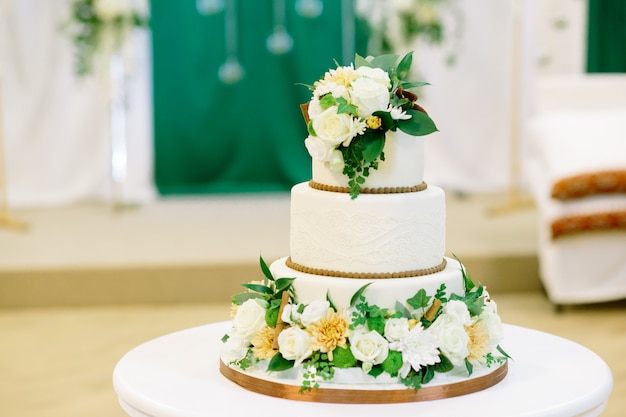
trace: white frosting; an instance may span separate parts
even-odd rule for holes
[[[395,187],[412,187],[423,183],[424,161],[424,138],[420,136],[411,136],[399,131],[394,132],[390,131],[386,133],[386,137],[384,151],[385,161],[380,162],[377,170],[371,170],[363,187],[368,188]],[[348,187],[348,178],[341,172],[331,171],[324,163],[314,159],[312,163],[312,178],[315,182],[331,186]]]
[[[452,294],[465,295],[464,286],[460,263],[454,259],[446,258],[447,262],[446,268],[442,271],[422,276],[403,278],[377,279],[364,279],[329,277],[299,272],[287,267],[285,263],[287,257],[274,261],[269,268],[275,278],[296,278],[293,284],[299,304],[300,303],[308,304],[315,300],[324,300],[328,294],[335,306],[340,310],[349,307],[352,296],[365,284],[372,282],[363,293],[370,305],[376,305],[382,308],[395,308],[397,300],[406,305],[406,300],[414,296],[420,289],[424,289],[429,296],[433,296],[443,283],[445,284],[448,295]]]
[[[362,194],[352,200],[348,194],[314,190],[306,183],[300,183],[293,187],[291,193],[290,255],[293,262],[309,268],[358,273],[394,273],[432,268],[441,264],[445,250],[445,195],[441,188],[432,185],[420,192],[389,194]]]

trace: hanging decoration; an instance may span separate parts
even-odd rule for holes
[[[430,44],[441,45],[445,37],[450,34],[445,25],[451,22],[445,20],[444,15],[452,10],[452,6],[458,0],[355,0],[356,12],[357,16],[365,22],[369,30],[370,40],[368,47],[368,53],[374,55],[390,53],[397,53],[414,49],[415,43],[418,39]]]
[[[75,47],[76,58],[75,71],[81,77],[96,72],[99,78],[103,79],[109,109],[110,161],[110,172],[112,184],[111,197],[113,209],[119,209],[129,206],[123,199],[122,186],[126,179],[127,173],[126,103],[126,80],[128,73],[128,61],[132,60],[126,41],[132,29],[148,27],[147,4],[144,0],[75,0],[71,7],[71,17],[64,27],[69,33]]]
[[[296,0],[295,9],[298,14],[303,17],[308,18],[316,18],[320,16],[323,10],[323,2],[320,0]]]
[[[196,0],[196,8],[200,14],[209,15],[216,14],[220,12],[224,9],[224,0]]]
[[[274,28],[272,34],[269,35],[266,42],[267,49],[273,54],[278,55],[284,54],[290,51],[293,46],[293,39],[287,31],[285,27],[285,16],[286,12],[285,7],[285,0],[273,0],[274,18]]]
[[[226,53],[227,54],[226,61],[218,68],[218,76],[221,81],[226,84],[233,84],[238,82],[245,76],[245,71],[238,58],[238,43],[237,20],[237,7],[236,0],[226,0],[225,17],[225,31]]]

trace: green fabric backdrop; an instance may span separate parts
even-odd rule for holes
[[[312,20],[297,15],[291,1],[287,1],[286,27],[294,39],[294,49],[285,55],[273,55],[265,47],[266,36],[272,32],[272,0],[238,0],[239,59],[246,71],[245,78],[235,84],[224,84],[217,78],[218,68],[226,59],[224,29],[224,12],[212,15],[202,15],[197,12],[194,1],[153,0],[151,10],[153,45],[155,183],[161,194],[198,194],[289,190],[292,184],[310,179],[310,159],[303,144],[307,134],[299,106],[311,96],[307,87],[298,84],[311,84],[336,62],[342,63],[341,0],[325,0],[323,14]],[[365,45],[365,40],[359,40],[356,45]]]
[[[589,73],[610,72],[626,72],[626,0],[589,0],[588,5],[587,69]]]

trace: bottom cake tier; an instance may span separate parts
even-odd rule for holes
[[[506,375],[508,357],[499,344],[503,337],[502,324],[495,304],[483,286],[474,284],[458,261],[447,258],[445,270],[436,273],[412,278],[358,279],[318,276],[298,272],[286,266],[286,257],[268,266],[261,259],[261,267],[266,279],[245,284],[246,291],[233,296],[232,328],[223,336],[220,370],[228,378],[247,389],[264,394],[295,400],[352,403],[384,403],[429,400],[461,395],[484,389],[497,383]]]

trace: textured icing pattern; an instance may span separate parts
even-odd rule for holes
[[[441,264],[445,248],[445,195],[440,188],[432,186],[421,192],[386,195],[361,195],[352,201],[349,195],[315,190],[303,183],[292,188],[291,203],[291,258],[295,263],[311,268],[357,273],[389,273],[432,268]]]

